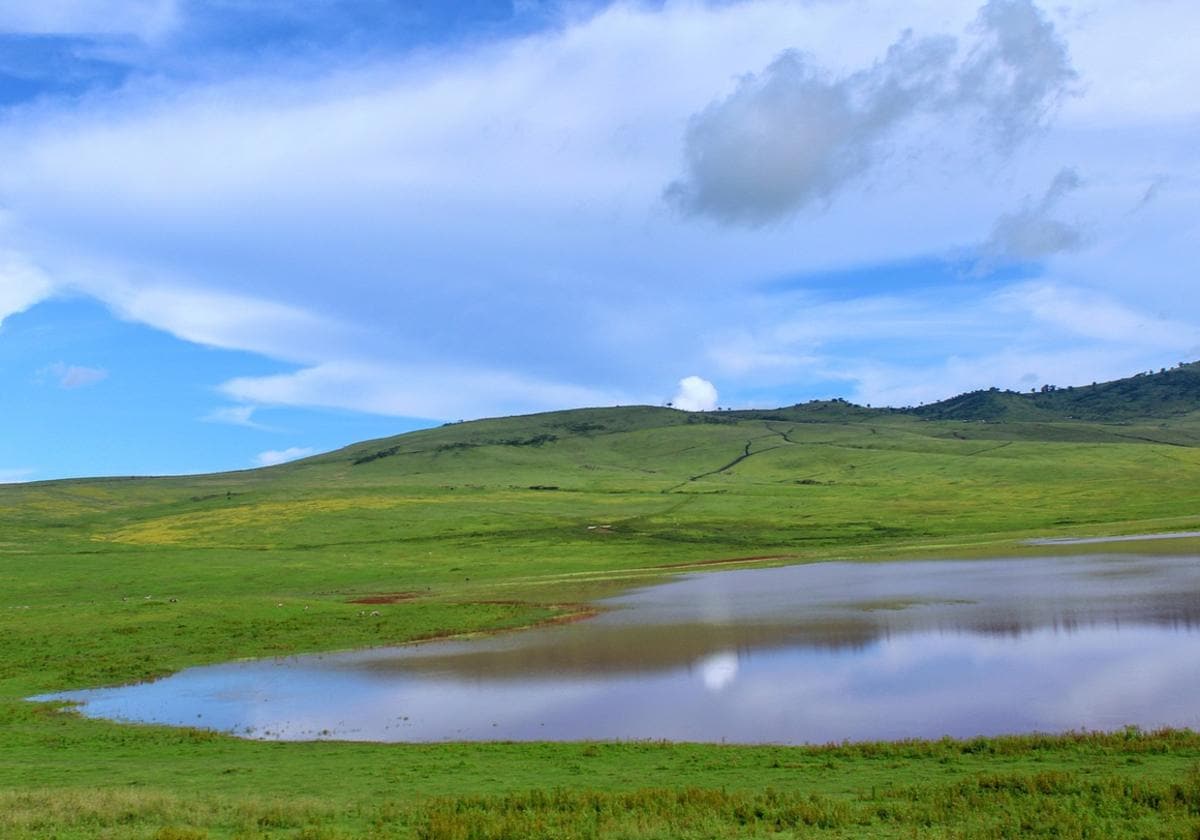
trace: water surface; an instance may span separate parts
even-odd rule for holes
[[[956,562],[838,563],[707,573],[637,590],[601,603],[608,611],[586,622],[478,639],[192,668],[156,682],[55,695],[81,703],[85,716],[208,727],[257,738],[407,741],[638,739],[795,743],[1115,728],[1125,726],[1200,726],[1200,557],[1097,555]]]

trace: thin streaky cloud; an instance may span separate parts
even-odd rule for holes
[[[259,453],[254,460],[254,465],[260,467],[273,466],[306,457],[315,453],[311,447],[290,447],[282,450],[269,450]]]
[[[20,483],[32,480],[36,474],[36,470],[32,468],[8,468],[4,469],[0,469],[0,484]]]
[[[96,384],[108,378],[109,373],[106,369],[81,365],[72,365],[61,362],[57,362],[43,368],[40,372],[53,378],[62,389],[74,389]]]
[[[226,406],[214,409],[200,419],[205,422],[220,423],[254,429],[262,431],[279,431],[272,427],[261,423],[254,419],[254,415],[258,407],[251,405],[239,405],[237,406]]]

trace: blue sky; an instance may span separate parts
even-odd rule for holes
[[[1186,33],[1200,31],[1200,10],[1181,0],[915,2],[743,0],[739,2],[394,2],[382,0],[41,0],[0,6],[0,460],[0,481],[246,468],[448,420],[580,406],[674,401],[686,407],[779,405],[831,395],[876,405],[911,405],[979,387],[1087,383],[1200,358],[1200,296],[1195,291],[1200,200],[1200,59]]]

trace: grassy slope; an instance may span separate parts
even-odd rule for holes
[[[1193,414],[1111,425],[1063,421],[996,423],[941,421],[825,403],[782,410],[694,416],[654,407],[596,410],[460,424],[365,444],[269,470],[183,478],[79,481],[0,487],[0,723],[0,790],[7,789],[5,835],[146,836],[165,826],[192,826],[216,836],[337,836],[339,831],[455,836],[459,830],[529,833],[520,821],[537,812],[566,835],[598,830],[631,836],[744,834],[776,826],[837,836],[906,836],[921,825],[986,834],[1026,806],[1062,808],[1060,829],[1143,836],[1197,823],[1191,773],[1200,756],[1194,736],[1047,741],[1035,750],[1019,740],[977,749],[958,744],[835,750],[646,745],[461,745],[440,747],[247,743],[208,734],[90,722],[19,700],[35,692],[140,679],[193,664],[244,656],[357,646],[524,625],[577,610],[581,601],[684,565],[766,556],[788,561],[994,551],[1032,534],[1132,532],[1199,528],[1200,422]],[[696,798],[678,811],[591,825],[567,825],[581,804],[503,800],[508,793],[553,786],[594,791],[596,814],[633,809],[618,792],[665,785],[729,790],[729,800]],[[416,595],[366,616],[353,597],[398,591]],[[810,826],[797,815],[812,794],[824,814]],[[759,823],[744,814],[774,807],[795,817]],[[472,810],[462,796],[499,796]],[[1123,787],[1132,779],[1148,788],[1136,797]],[[760,801],[771,784],[786,801]]]

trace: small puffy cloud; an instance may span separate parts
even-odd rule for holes
[[[312,455],[315,451],[310,447],[291,447],[281,450],[269,450],[259,453],[255,458],[255,465],[261,467],[272,466]]]
[[[1006,154],[1042,127],[1076,78],[1067,50],[1050,21],[1028,0],[991,0],[982,8],[972,31],[974,46],[959,60],[959,39],[949,36],[917,38],[907,31],[871,67],[840,77],[828,74],[799,52],[786,51],[760,73],[743,76],[733,93],[692,117],[684,138],[685,175],[667,186],[663,196],[685,215],[704,216],[725,224],[756,226],[779,220],[812,204],[828,204],[837,192],[872,169],[900,143],[911,142],[908,129],[917,129],[923,145],[934,145],[936,132],[977,114],[980,133]]]
[[[680,380],[678,391],[672,401],[674,407],[684,411],[711,411],[717,408],[718,394],[714,384],[698,376],[689,376]]]
[[[1042,259],[1058,253],[1078,250],[1085,240],[1079,226],[1051,217],[1053,212],[1062,199],[1083,185],[1075,169],[1065,168],[1057,174],[1041,199],[1017,212],[1000,216],[982,250],[987,264],[1009,261],[1026,261]]]
[[[51,376],[57,380],[60,387],[66,389],[73,389],[97,383],[108,377],[108,370],[78,365],[68,365],[60,361],[44,368],[42,372]]]

